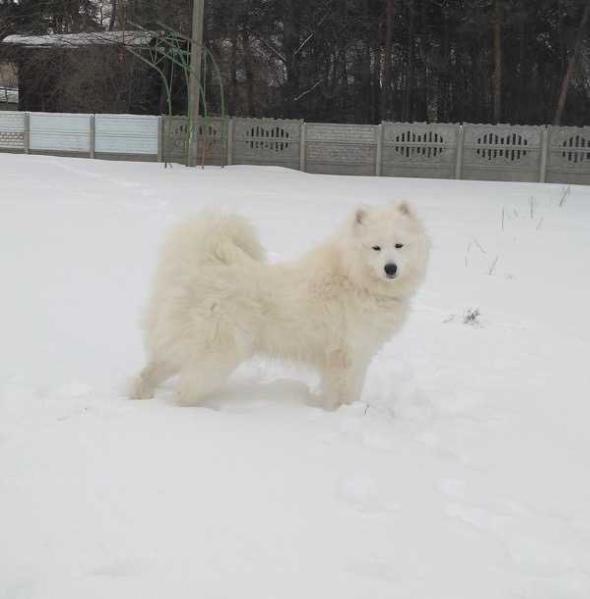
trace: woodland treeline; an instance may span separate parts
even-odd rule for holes
[[[206,0],[204,37],[220,68],[227,110],[231,115],[303,118],[309,121],[376,123],[384,120],[444,122],[501,122],[535,124],[553,123],[561,96],[564,112],[557,117],[563,124],[588,124],[590,119],[590,51],[588,41],[590,26],[590,0]],[[11,33],[34,34],[133,29],[139,26],[156,31],[164,25],[190,36],[192,0],[0,0],[0,39]],[[214,68],[206,69],[207,101],[214,111],[221,108]]]

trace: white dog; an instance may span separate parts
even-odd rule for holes
[[[137,378],[132,393],[133,398],[151,398],[157,385],[177,374],[178,402],[189,404],[219,388],[238,365],[256,353],[305,363],[318,369],[322,377],[323,403],[329,409],[359,399],[368,365],[379,348],[401,327],[408,313],[409,301],[425,275],[429,251],[429,243],[421,224],[407,205],[403,203],[392,207],[359,209],[335,236],[294,263],[270,264],[265,261],[264,251],[249,223],[239,216],[205,214],[175,229],[164,248],[146,321],[146,344],[148,364]]]

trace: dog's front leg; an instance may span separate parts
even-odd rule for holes
[[[367,364],[357,360],[354,361],[349,358],[341,359],[337,356],[335,360],[330,360],[322,371],[322,402],[325,408],[332,410],[344,404],[350,404],[360,399],[367,369]]]

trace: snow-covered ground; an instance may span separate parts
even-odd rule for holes
[[[370,178],[315,176],[276,168],[166,169],[156,164],[123,163],[0,154],[0,599],[241,598],[585,599],[590,597],[590,187]],[[395,198],[408,198],[425,220],[434,244],[430,271],[406,329],[381,352],[370,369],[362,403],[330,413],[309,405],[308,384],[315,385],[314,375],[284,365],[257,361],[240,368],[227,391],[197,408],[176,408],[169,388],[152,401],[133,402],[125,398],[126,381],[143,362],[138,319],[164,229],[205,205],[240,211],[256,223],[265,244],[277,259],[293,257],[330,233],[358,203],[383,203]]]

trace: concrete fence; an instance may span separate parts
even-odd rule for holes
[[[590,128],[465,124],[383,123],[379,125],[363,125],[311,123],[295,120],[232,118],[210,118],[199,121],[198,163],[221,166],[234,164],[283,166],[312,173],[521,181],[533,181],[590,184]],[[50,114],[40,113],[0,112],[0,151],[87,157],[108,159],[185,162],[187,117],[168,117],[125,115]]]

